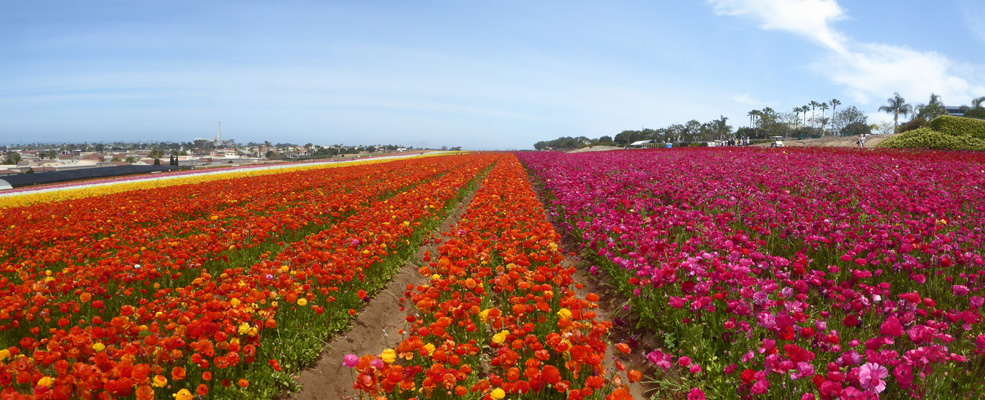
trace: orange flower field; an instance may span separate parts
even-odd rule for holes
[[[458,398],[493,400],[508,398],[624,399],[631,397],[617,371],[607,371],[603,363],[607,346],[605,336],[613,323],[596,318],[597,295],[576,296],[573,278],[574,268],[562,265],[565,257],[558,248],[560,237],[545,219],[545,213],[529,182],[524,168],[512,154],[501,159],[483,182],[458,226],[440,240],[439,253],[418,271],[429,278],[428,284],[408,288],[405,297],[413,303],[417,312],[406,317],[411,326],[408,335],[395,349],[346,361],[358,371],[355,386],[366,394],[396,399],[419,398],[449,399]],[[639,380],[639,371],[631,371],[627,380]],[[629,352],[624,343],[618,350]],[[624,369],[617,361],[615,369]]]
[[[502,156],[493,154],[415,158],[335,168],[296,170],[256,177],[240,177],[126,191],[54,201],[36,201],[4,207],[0,244],[0,399],[134,398],[138,399],[271,398],[296,386],[290,375],[318,356],[328,336],[343,329],[362,304],[365,293],[378,291],[459,199]],[[503,328],[510,342],[521,339],[525,323],[548,318],[553,325],[560,306],[575,311],[553,326],[566,338],[556,343],[544,335],[528,346],[591,346],[595,328],[564,285],[571,282],[545,269],[561,256],[545,244],[553,234],[545,223],[537,237],[521,242],[540,248],[485,249],[489,264],[480,280],[491,290],[475,307],[506,301],[521,314],[506,312],[488,319],[477,332]],[[496,343],[485,349],[488,339],[476,337],[469,349],[486,352],[493,348],[503,369],[526,357],[526,348]],[[472,337],[422,316],[417,330],[428,329],[444,338]],[[427,313],[448,308],[440,296],[422,304]],[[595,367],[584,363],[580,377],[562,377],[579,386]],[[485,378],[470,389],[484,391],[500,381]],[[490,235],[508,222],[488,217]],[[514,158],[509,156],[507,173],[523,174]],[[438,274],[449,265],[440,261],[433,267]],[[560,352],[546,359],[557,362]]]

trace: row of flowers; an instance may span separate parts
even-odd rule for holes
[[[985,391],[980,378],[985,371],[985,334],[981,310],[985,293],[982,224],[985,220],[983,157],[945,153],[808,150],[775,151],[720,149],[685,149],[567,155],[538,153],[521,156],[543,186],[553,211],[595,264],[591,271],[605,270],[631,300],[632,310],[663,344],[663,350],[643,354],[663,372],[652,378],[660,388],[694,397],[735,398],[979,398]]]
[[[90,317],[101,308],[119,309],[135,291],[145,294],[148,289],[136,287],[134,283],[174,289],[188,283],[197,271],[210,263],[224,265],[230,254],[256,248],[284,233],[304,228],[317,229],[354,212],[355,208],[382,195],[461,167],[463,160],[446,159],[432,168],[420,168],[422,161],[398,162],[390,166],[377,165],[287,174],[263,181],[244,178],[178,187],[185,196],[173,196],[160,202],[139,201],[161,189],[70,201],[10,210],[13,224],[30,224],[41,218],[64,221],[35,229],[32,242],[13,241],[9,257],[0,266],[0,271],[11,272],[14,277],[8,285],[10,290],[0,296],[0,331],[12,330],[15,337],[36,326],[43,331],[57,327],[58,319],[51,319],[51,310],[70,311],[80,317]],[[114,219],[132,220],[138,222],[99,226],[93,222]],[[79,301],[83,292],[96,297],[92,303]],[[51,240],[40,241],[47,233]]]
[[[335,170],[321,170],[330,179],[295,172],[265,177],[285,183],[307,180],[309,187],[294,198],[254,209],[259,220],[286,210],[295,210],[270,225],[252,224],[253,231],[279,229],[289,236],[268,235],[266,242],[253,239],[256,249],[199,246],[201,254],[211,252],[232,258],[230,263],[214,259],[181,270],[183,276],[144,273],[151,270],[174,271],[175,255],[184,247],[244,233],[228,228],[255,216],[233,210],[251,207],[249,199],[264,199],[263,185],[256,179],[227,194],[237,201],[203,219],[226,226],[226,230],[192,235],[179,246],[171,246],[167,236],[144,246],[118,249],[115,260],[133,263],[107,267],[98,262],[74,268],[73,273],[28,275],[27,287],[4,275],[2,284],[28,300],[12,311],[4,302],[4,312],[21,327],[0,331],[0,341],[13,344],[0,351],[0,398],[99,398],[118,397],[191,399],[197,397],[242,398],[270,397],[293,384],[289,374],[316,357],[327,334],[344,326],[366,296],[392,273],[392,267],[464,189],[496,157],[484,154],[454,157],[439,157],[355,167],[359,174],[371,176],[335,181]],[[333,221],[304,236],[307,217],[314,219],[330,207],[346,207]],[[199,184],[172,188],[179,192],[202,193]],[[139,259],[118,258],[120,253],[141,255]],[[144,256],[152,250],[163,255],[159,259]],[[297,239],[286,243],[278,241],[290,237],[292,229]],[[112,203],[117,195],[99,197]],[[62,284],[76,289],[61,290]]]
[[[113,178],[99,179],[51,185],[46,185],[42,188],[32,187],[13,189],[4,192],[0,199],[0,209],[43,203],[120,193],[143,189],[160,188],[217,181],[245,177],[261,177],[289,172],[295,172],[329,168],[348,167],[353,161],[330,161],[326,162],[280,164],[276,165],[259,165],[227,167],[216,170],[194,170],[147,175],[135,175]],[[384,157],[369,159],[359,159],[354,161],[362,164],[384,162],[390,162]]]
[[[606,370],[606,335],[613,323],[596,317],[597,297],[594,293],[579,298],[572,276],[574,269],[563,264],[565,257],[558,248],[559,237],[546,217],[518,159],[509,154],[500,161],[483,182],[458,224],[436,241],[438,254],[427,254],[418,272],[428,278],[426,285],[408,285],[404,299],[414,306],[414,313],[407,316],[408,326],[399,345],[378,355],[348,356],[343,362],[357,371],[353,388],[368,394],[393,399],[421,398],[520,399],[524,398],[619,399],[631,398],[620,372],[624,367],[618,362]],[[631,371],[628,380],[638,379],[640,373]]]

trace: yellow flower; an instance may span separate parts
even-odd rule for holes
[[[166,386],[168,381],[166,377],[162,375],[156,375],[153,379],[151,384],[155,387],[162,387]]]
[[[297,304],[302,307],[307,305],[308,303],[307,299],[305,298],[300,298],[297,300]]]
[[[569,309],[563,308],[557,312],[557,314],[558,316],[564,318],[570,318],[570,317],[572,314]]]
[[[104,350],[105,349],[105,345],[101,343],[96,343],[92,345],[92,349],[96,351],[96,352],[100,352]]]
[[[245,322],[242,322],[238,327],[238,333],[241,335],[246,334],[250,328],[249,324]]]
[[[181,390],[174,394],[173,397],[177,400],[191,400],[194,398],[191,392],[187,389],[181,389]]]
[[[505,396],[505,391],[501,388],[495,388],[490,394],[490,398],[494,400],[500,400],[504,398]]]
[[[234,298],[230,300],[230,304],[234,307],[238,307],[241,303],[241,302],[238,298]]]
[[[431,343],[427,343],[424,347],[428,352],[429,357],[435,351],[436,347]]]
[[[49,387],[53,385],[54,381],[54,379],[50,377],[46,376],[43,376],[37,383],[38,386],[42,386]]]
[[[0,351],[0,361],[4,360],[10,357],[10,353],[8,349],[3,349],[1,350]]]
[[[381,358],[385,363],[390,364],[394,363],[396,359],[396,354],[394,350],[392,349],[386,349],[381,353]]]
[[[483,310],[478,314],[480,319],[483,323],[487,323],[489,320],[489,314],[491,310],[492,309],[487,309]]]
[[[493,336],[493,341],[499,344],[500,344],[504,343],[509,332],[508,330],[504,330],[494,335]]]

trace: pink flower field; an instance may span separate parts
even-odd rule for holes
[[[660,398],[715,399],[853,399],[944,398],[977,399],[985,396],[985,334],[982,321],[985,286],[985,236],[985,155],[972,153],[855,151],[851,150],[678,149],[584,153],[526,153],[518,155],[543,189],[548,208],[565,232],[576,238],[594,273],[606,274],[629,300],[628,309],[638,317],[642,328],[662,345],[659,350],[634,349],[658,367],[649,379]]]

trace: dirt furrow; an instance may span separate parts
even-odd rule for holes
[[[402,338],[397,332],[407,326],[406,320],[407,312],[401,309],[400,300],[407,286],[426,283],[427,278],[418,273],[417,269],[424,264],[423,257],[426,252],[437,253],[435,243],[428,237],[412,258],[405,262],[388,286],[372,298],[367,297],[368,303],[351,323],[351,329],[345,333],[337,336],[329,343],[314,366],[301,372],[297,379],[302,388],[300,392],[289,394],[282,398],[288,399],[309,400],[319,399],[360,399],[359,393],[353,389],[354,376],[351,369],[343,366],[343,357],[348,354],[360,356],[367,354],[380,354],[384,349],[395,347]],[[437,237],[436,233],[448,231],[457,225],[481,184],[481,179],[480,184],[461,200],[458,206],[449,211],[447,216],[437,228],[432,231],[432,237]]]

